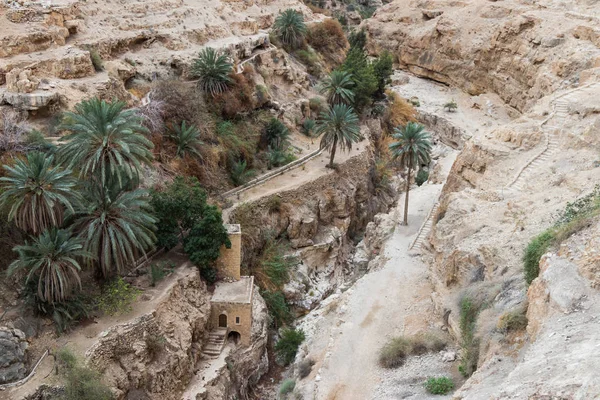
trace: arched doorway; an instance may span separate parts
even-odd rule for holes
[[[219,316],[219,327],[224,327],[225,329],[228,325],[227,324],[227,316],[226,314],[222,314],[220,315]]]
[[[234,331],[230,331],[228,335],[228,342],[233,343],[237,345],[240,341],[241,340],[241,336],[239,332]]]

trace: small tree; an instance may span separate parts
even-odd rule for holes
[[[225,55],[218,55],[215,49],[208,47],[201,51],[198,57],[192,62],[191,71],[192,76],[199,79],[198,85],[204,92],[214,96],[227,90],[231,81],[230,74],[233,68],[232,64]]]
[[[203,143],[200,138],[201,135],[199,130],[193,125],[187,125],[186,121],[182,121],[181,126],[178,125],[174,125],[172,131],[169,135],[169,138],[177,145],[176,156],[182,158],[187,155],[196,157],[200,159],[202,158],[199,148]]]
[[[277,36],[284,44],[292,47],[296,47],[303,41],[307,31],[302,14],[290,8],[278,15],[274,23],[273,28]]]
[[[333,169],[333,163],[338,143],[343,151],[351,149],[353,143],[357,142],[360,138],[360,131],[358,118],[351,107],[342,104],[333,106],[328,111],[321,114],[321,119],[317,127],[317,133],[322,135],[320,146],[323,149],[328,149],[331,153],[328,167]]]
[[[264,133],[264,137],[266,141],[268,146],[277,149],[282,149],[287,147],[288,142],[290,134],[289,129],[281,121],[276,118],[272,118],[268,123],[265,128]]]
[[[390,78],[392,74],[393,70],[393,60],[392,56],[388,51],[384,51],[377,59],[373,64],[373,68],[375,76],[377,80],[377,93],[379,96],[383,95],[385,90],[385,86],[391,82]]]
[[[214,206],[207,206],[204,211],[202,219],[195,224],[191,229],[184,243],[184,250],[191,260],[200,270],[201,275],[212,284],[216,279],[216,274],[214,265],[220,254],[220,248],[224,245],[228,248],[232,247],[227,232],[223,224],[221,212]]]
[[[287,365],[293,362],[298,350],[299,346],[303,342],[305,338],[305,334],[302,330],[298,330],[291,328],[284,328],[281,333],[281,337],[275,345],[275,351],[279,360],[283,365]]]
[[[431,137],[429,133],[424,130],[424,126],[418,123],[408,122],[406,126],[402,128],[395,128],[392,137],[398,141],[389,145],[394,159],[399,159],[402,167],[408,169],[406,181],[405,207],[403,225],[408,225],[407,217],[408,213],[409,195],[411,176],[412,171],[422,164],[429,163],[431,150]]]
[[[458,106],[455,100],[453,98],[452,100],[444,104],[444,109],[449,112],[454,112],[457,110]]]
[[[348,53],[346,59],[340,69],[351,75],[355,84],[354,89],[354,98],[353,105],[356,110],[360,111],[366,106],[372,103],[373,96],[378,89],[378,82],[372,64],[368,61],[366,53],[362,48],[356,47],[352,47]]]
[[[203,216],[206,206],[207,194],[196,178],[192,178],[176,177],[174,181],[163,190],[153,190],[151,193],[151,199],[150,203],[154,211],[154,215],[157,220],[157,246],[160,248],[170,249],[176,245],[179,241],[179,236],[185,239],[185,233],[193,227]]]

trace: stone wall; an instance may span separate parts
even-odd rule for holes
[[[231,245],[229,249],[225,246],[221,246],[220,253],[217,263],[218,279],[229,278],[236,280],[240,280],[241,252],[241,231],[239,225],[229,224],[225,226],[228,230],[228,234]]]

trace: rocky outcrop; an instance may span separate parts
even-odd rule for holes
[[[344,281],[344,276],[354,272],[354,267],[350,262],[355,244],[377,213],[386,211],[395,199],[381,191],[377,191],[373,182],[373,161],[368,153],[363,153],[340,165],[336,173],[327,175],[301,187],[237,207],[230,216],[230,221],[244,225],[244,259],[242,265],[253,265],[267,238],[285,238],[294,250],[294,254],[302,260],[291,283],[286,286],[285,293],[289,300],[299,308],[310,309],[321,299],[329,294]]]
[[[177,272],[179,276],[172,285],[164,294],[154,309],[127,324],[112,327],[106,333],[86,354],[91,364],[100,370],[119,398],[124,398],[128,391],[137,389],[147,393],[153,399],[178,399],[177,394],[183,390],[193,375],[195,365],[200,355],[207,320],[210,314],[209,294],[196,268],[186,268]]]
[[[371,50],[376,53],[386,48],[395,55],[400,66],[418,75],[461,88],[471,94],[490,92],[496,93],[508,104],[522,111],[528,109],[540,98],[557,90],[578,83],[581,72],[594,67],[594,60],[600,56],[597,40],[598,34],[593,22],[566,16],[562,6],[548,2],[542,9],[533,4],[511,0],[500,3],[492,3],[482,0],[468,2],[420,1],[396,0],[378,9],[374,16],[363,24],[369,33]],[[579,10],[593,6],[577,0],[563,6]]]
[[[28,372],[26,366],[27,360],[26,353],[28,344],[24,333],[18,329],[0,328],[0,384],[10,383],[24,378]]]

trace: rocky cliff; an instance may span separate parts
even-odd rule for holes
[[[508,104],[522,111],[531,108],[537,100],[560,89],[588,81],[592,76],[597,76],[600,65],[600,32],[597,27],[599,19],[595,14],[597,5],[584,1],[558,3],[551,1],[531,2],[513,1],[491,2],[483,0],[460,2],[440,0],[395,0],[377,10],[374,16],[363,23],[371,39],[371,51],[377,52],[387,49],[395,56],[400,66],[418,75],[461,88],[471,94],[490,92],[496,93]],[[578,74],[583,70],[589,70],[584,74]]]

